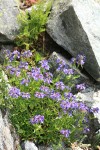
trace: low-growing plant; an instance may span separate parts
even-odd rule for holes
[[[18,19],[20,26],[20,30],[19,34],[16,39],[16,42],[18,46],[23,46],[27,49],[28,48],[29,50],[29,46],[31,46],[34,42],[34,41],[38,40],[38,36],[43,32],[45,31],[45,26],[47,22],[48,16],[49,15],[52,3],[52,0],[51,0],[48,2],[45,1],[47,0],[43,0],[39,2],[38,2],[33,6],[31,11],[29,13],[26,9],[26,11],[21,11],[19,17],[18,15]]]
[[[29,50],[21,53],[16,50],[12,53],[8,51],[6,56],[7,60],[7,64],[5,67],[4,65],[5,71],[8,76],[11,87],[8,91],[8,97],[6,100],[6,106],[10,111],[10,118],[13,124],[20,136],[22,140],[31,140],[37,143],[43,143],[48,145],[52,143],[58,143],[58,141],[62,141],[69,145],[73,142],[80,141],[83,137],[85,135],[89,132],[88,125],[87,114],[90,110],[83,102],[78,102],[75,96],[71,93],[71,89],[69,86],[74,78],[75,80],[75,75],[74,70],[68,67],[64,61],[57,59],[57,72],[60,72],[60,75],[66,76],[67,86],[62,82],[59,75],[55,77],[50,71],[51,67],[49,61],[45,60],[39,61],[35,66],[35,67],[28,63],[27,60],[32,58],[32,54]],[[72,64],[73,62],[83,65],[84,63],[84,57],[80,57],[83,55],[79,55],[76,59],[72,59]],[[77,90],[85,90],[85,84],[76,85]],[[91,109],[93,111],[97,111],[96,110]]]

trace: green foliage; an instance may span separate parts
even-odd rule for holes
[[[66,88],[63,90],[57,89],[55,85],[60,79],[59,77],[52,78],[52,82],[48,83],[43,81],[47,78],[46,77],[42,79],[35,79],[35,74],[33,77],[28,75],[32,72],[31,71],[35,69],[38,70],[37,67],[33,68],[34,67],[30,64],[29,64],[27,69],[18,67],[20,66],[20,62],[24,62],[25,63],[28,58],[27,58],[23,55],[24,51],[20,57],[20,61],[15,61],[17,57],[18,52],[9,55],[9,58],[14,57],[13,61],[8,61],[6,66],[10,66],[8,70],[5,66],[5,70],[8,75],[10,84],[14,87],[17,87],[22,92],[28,93],[30,94],[30,98],[23,98],[20,94],[16,99],[16,95],[14,95],[15,97],[10,96],[12,95],[14,91],[9,95],[10,94],[7,95],[6,106],[10,111],[10,118],[13,124],[20,136],[22,140],[31,140],[37,143],[43,143],[48,145],[54,143],[52,144],[57,144],[58,142],[62,141],[69,145],[73,142],[79,141],[84,136],[83,131],[84,124],[82,123],[85,115],[88,112],[77,109],[73,111],[72,109],[69,110],[65,113],[63,109],[61,107],[61,103],[63,99],[64,101],[64,92],[68,93],[71,91],[70,90]],[[40,92],[41,93],[40,89],[41,85],[46,86],[50,89],[50,91],[54,90],[55,92],[59,92],[61,95],[61,100],[59,100],[55,98],[54,100],[50,97],[49,93],[46,94],[48,95],[42,98],[39,98],[35,96],[36,92]],[[30,121],[30,117],[31,118],[37,115],[43,115],[45,119],[43,123],[33,123],[33,125]],[[45,73],[49,73],[49,72],[48,68],[46,71],[45,67],[40,67],[40,63],[36,65],[41,68],[40,69],[40,73],[36,75],[36,77],[40,75],[41,74],[45,77]],[[67,129],[70,130],[70,136],[67,138],[59,132],[63,129]],[[66,81],[67,85],[71,85],[71,80],[73,79],[72,75],[67,75]],[[30,81],[27,86],[25,84],[21,84],[22,79],[29,79]],[[19,68],[20,68],[20,73],[18,76],[16,73]],[[37,58],[37,63],[39,59],[40,59],[38,55]],[[72,115],[70,115],[70,111],[72,111]],[[10,71],[15,70],[15,73]],[[69,102],[73,101],[71,98]]]
[[[43,1],[39,2],[33,6],[31,11],[29,13],[26,9],[25,13],[24,11],[20,12],[20,14],[18,18],[20,25],[20,32],[16,39],[16,42],[18,46],[25,46],[27,50],[28,48],[29,50],[29,45],[31,45],[34,41],[38,40],[38,36],[43,32],[45,31],[45,26],[47,22],[48,16],[49,15],[52,2],[52,0],[51,0],[47,3],[45,0],[41,0]]]

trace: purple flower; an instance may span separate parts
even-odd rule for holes
[[[12,60],[13,62],[14,58],[18,58],[19,60],[20,56],[20,52],[16,50],[14,51],[11,53],[10,52],[9,58],[11,62]]]
[[[66,75],[70,75],[74,74],[74,70],[72,69],[68,69],[64,68],[63,71]]]
[[[79,105],[78,102],[72,101],[71,104],[71,109],[78,109]]]
[[[84,55],[79,54],[76,59],[76,63],[79,65],[83,66],[85,62],[86,58]]]
[[[16,50],[14,51],[13,51],[12,55],[17,56],[15,57],[20,58],[20,52]]]
[[[30,123],[33,124],[43,123],[44,121],[44,117],[45,116],[38,115],[34,116],[34,117],[30,119]]]
[[[40,71],[40,68],[39,68],[35,67],[37,68],[32,68],[31,72],[31,76],[34,80],[38,81],[36,80],[43,80],[43,76]]]
[[[67,138],[68,138],[70,134],[70,130],[66,129],[68,130],[64,130],[64,129],[59,132],[62,134]]]
[[[28,86],[28,83],[31,82],[27,79],[22,79],[21,82],[22,86],[24,84],[26,86]]]
[[[17,77],[19,76],[21,72],[20,69],[16,68],[13,68],[13,66],[10,70],[10,74],[14,75],[15,73]]]
[[[70,102],[63,100],[60,105],[63,110],[67,110],[71,108],[71,102]]]
[[[64,83],[59,81],[60,82],[55,83],[57,89],[64,90],[65,88],[65,87]]]
[[[99,108],[97,106],[96,108],[92,108],[91,107],[90,112],[97,113],[99,112]]]
[[[69,110],[73,110],[78,109],[79,105],[78,102],[73,101],[69,102],[70,101],[63,100],[60,104],[61,108],[65,111]]]
[[[22,53],[22,57],[24,57],[28,58],[32,56],[32,52],[29,50],[26,51]]]
[[[63,60],[57,59],[57,63],[58,63],[60,68],[64,68],[62,67],[66,66],[66,62]]]
[[[39,62],[41,63],[41,67],[45,69],[45,70],[49,70],[50,66],[49,68],[48,61],[47,60],[43,60]]]
[[[88,108],[84,103],[80,102],[79,105],[79,109],[82,111],[88,111]]]
[[[30,98],[30,94],[29,93],[21,92],[21,94],[22,98],[29,99]]]
[[[86,134],[90,132],[90,129],[87,127],[85,127],[83,131],[83,133],[85,133]]]
[[[28,63],[26,62],[20,62],[19,68],[26,69],[28,69]]]
[[[17,77],[19,77],[21,72],[20,69],[16,69],[16,72],[15,73]]]
[[[42,92],[36,92],[35,95],[35,97],[40,98],[44,98],[45,96],[46,95]]]
[[[50,94],[50,98],[54,100],[58,100],[57,101],[61,100],[61,94],[58,92],[54,92],[53,90]]]
[[[71,93],[70,92],[68,93],[64,93],[64,97],[70,100],[70,99],[75,100],[75,96]]]
[[[47,73],[44,73],[44,82],[49,84],[53,82],[52,81],[53,74],[49,72],[45,72]]]
[[[64,67],[67,67],[66,62],[63,60],[57,59],[58,66],[57,71],[61,71]]]
[[[37,67],[33,67],[31,71],[32,73],[36,73],[37,71],[37,73],[41,73],[40,68]]]
[[[21,94],[20,89],[19,89],[15,87],[11,87],[9,91],[9,95],[14,98],[18,98]]]
[[[71,58],[70,62],[73,64],[76,63],[76,58],[72,57],[74,58]]]
[[[13,68],[14,67],[10,65],[5,68],[8,70]]]
[[[38,80],[43,80],[43,75],[39,73],[35,72],[37,73],[32,73],[31,75],[33,79],[37,81]]]
[[[10,74],[14,75],[16,70],[16,68],[11,68],[10,73]]]
[[[82,84],[78,84],[76,85],[76,89],[81,90],[85,90],[86,88],[84,83]]]
[[[9,50],[4,50],[4,55],[5,53],[6,58],[9,58],[11,54],[11,51]]]
[[[64,100],[60,102],[62,103],[60,105],[63,110],[65,110],[67,107],[68,102]],[[70,108],[70,107],[69,106],[69,108]]]
[[[50,78],[44,78],[44,83],[48,83],[48,84],[52,83],[52,79]]]
[[[82,123],[84,124],[89,123],[89,120],[87,116],[86,115],[83,119]]]
[[[53,74],[49,72],[47,72],[44,74],[46,78],[52,78],[53,76]]]
[[[41,85],[40,90],[46,93],[47,94],[51,93],[50,92],[50,88],[46,86],[42,86]]]

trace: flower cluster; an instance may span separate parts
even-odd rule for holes
[[[21,94],[22,98],[29,99],[30,97],[30,93],[21,92]]]
[[[87,112],[88,110],[88,108],[84,103],[80,102],[72,101],[63,100],[60,105],[61,107],[64,111],[65,112],[71,110],[73,110],[70,112],[73,112],[75,110],[79,110]]]
[[[16,68],[10,65],[6,67],[7,71],[12,75],[16,75],[17,77],[20,76],[21,71],[20,68]]]
[[[86,89],[86,88],[84,83],[82,84],[77,84],[76,86],[77,90],[81,90],[79,91],[84,90]]]
[[[75,58],[72,58],[71,61],[72,64],[76,64],[75,63],[82,66],[85,64],[86,58],[84,55],[80,54],[77,54],[79,55]]]
[[[16,50],[12,52],[9,50],[4,51],[5,54],[7,59],[11,62],[17,59],[24,58],[30,58],[32,56],[32,52],[29,50],[26,51],[21,54],[18,50]]]
[[[66,129],[68,130],[64,130],[64,129],[59,132],[63,135],[67,138],[68,138],[70,134],[70,130]]]
[[[75,100],[76,99],[75,95],[74,95],[70,92],[65,92],[64,95],[64,97],[68,99],[69,100]]]
[[[46,60],[42,60],[41,62],[40,60],[41,67],[46,70],[49,70],[50,66],[49,68],[48,61]]]
[[[65,88],[65,86],[63,82],[60,81],[55,83],[57,89],[64,90]]]
[[[29,85],[27,84],[31,81],[28,79],[23,78],[20,83],[21,84],[27,86]]]
[[[34,80],[38,81],[39,80],[43,80],[43,74],[41,74],[40,68],[39,68],[35,67],[37,68],[32,68],[31,72],[30,73],[30,78],[31,76]]]
[[[57,64],[58,68],[57,66],[57,71],[61,71],[62,72],[66,75],[73,75],[74,74],[74,70],[70,68],[69,67],[64,60],[57,59]]]
[[[28,58],[32,56],[32,52],[29,50],[24,52],[23,52],[21,56],[25,58]]]
[[[26,62],[20,62],[19,67],[19,68],[24,69],[26,69],[27,71],[28,67],[28,63]]]
[[[35,97],[40,98],[44,98],[45,96],[46,95],[42,92],[36,92],[35,95]]]
[[[43,123],[44,121],[44,117],[45,116],[38,115],[34,116],[34,117],[30,119],[30,123],[33,124]]]
[[[30,94],[29,93],[21,92],[20,89],[19,89],[15,87],[11,87],[9,90],[9,93],[10,97],[14,98],[18,98],[20,95],[22,98],[29,99],[30,98]]]
[[[86,114],[91,113],[96,113],[100,110],[98,108],[94,108],[90,109],[91,108],[87,107],[85,103],[77,101],[76,97],[72,92],[73,84],[70,88],[71,82],[71,80],[69,84],[69,80],[70,76],[72,81],[75,74],[75,71],[67,66],[65,61],[63,60],[57,59],[57,65],[58,63],[57,71],[58,77],[51,73],[52,68],[51,70],[48,60],[43,60],[39,62],[37,66],[31,66],[29,62],[25,62],[30,58],[31,60],[32,54],[30,50],[24,52],[20,53],[18,51],[14,51],[13,54],[9,53],[7,55],[11,61],[7,67],[7,71],[12,75],[9,77],[13,77],[15,78],[11,81],[13,86],[9,89],[9,93],[10,97],[14,99],[14,104],[16,107],[12,110],[16,112],[16,117],[17,117],[16,121],[18,125],[21,121],[23,122],[21,128],[23,128],[23,123],[24,125],[24,129],[28,130],[29,132],[32,131],[35,138],[38,139],[43,136],[48,140],[50,139],[51,135],[49,135],[49,133],[56,138],[61,139],[65,137],[65,139],[73,135],[72,131],[75,129],[75,126],[79,126],[79,133],[83,133],[85,134],[89,132],[89,129],[87,125],[87,121]],[[72,62],[78,64],[83,65],[85,61],[85,57],[82,57],[82,55],[78,55],[77,59],[72,58]],[[78,91],[85,90],[86,87],[84,83],[75,85],[74,86]],[[14,59],[21,59],[17,63],[12,63]],[[17,105],[17,101],[16,98],[19,98],[21,105],[19,109],[19,102]],[[54,134],[53,133],[53,129],[55,133],[59,133],[58,137]],[[18,113],[22,113],[22,116],[18,118],[18,117]],[[61,77],[66,76],[65,80],[63,80],[60,77],[61,74]],[[25,109],[23,111],[19,110],[20,108]],[[30,123],[25,121],[30,119]],[[18,76],[18,81],[17,79],[14,75]],[[24,118],[24,122],[23,120],[19,118]],[[34,125],[34,127],[32,130],[32,125]],[[18,65],[14,67],[14,64]],[[31,133],[30,133],[29,138],[30,138]],[[26,112],[26,114],[25,115],[24,111]],[[16,87],[20,87],[20,89],[18,88]],[[45,122],[44,120],[45,117]],[[69,129],[70,126],[70,131]],[[48,129],[49,131],[46,130]]]
[[[21,94],[20,89],[19,89],[15,87],[11,87],[9,91],[9,95],[13,98],[18,98]]]

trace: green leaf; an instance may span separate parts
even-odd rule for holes
[[[41,55],[37,52],[35,54],[35,61],[38,62],[42,59]]]

